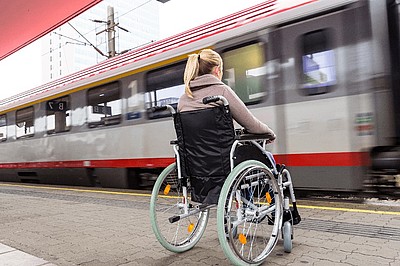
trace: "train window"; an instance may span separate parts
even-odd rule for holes
[[[224,70],[223,81],[232,88],[245,104],[252,104],[260,102],[266,95],[265,86],[266,88],[265,77],[266,73],[264,49],[263,43],[256,43],[245,46],[224,52],[222,56],[224,64],[223,68]]]
[[[183,95],[184,91],[184,86],[183,84],[181,85],[173,86],[171,87],[158,90],[149,92],[145,94],[146,109],[155,106],[163,106],[167,104],[171,105],[175,108],[178,102],[181,95]]]
[[[121,103],[119,83],[115,82],[105,85],[104,85],[88,90],[88,123],[89,127],[107,126],[112,125],[119,124],[121,121]]]
[[[147,83],[147,91],[145,95],[145,108],[148,109],[155,106],[163,106],[167,104],[171,105],[176,108],[180,97],[184,92],[183,75],[186,62],[182,62],[177,64],[172,65],[149,72],[146,79]],[[149,113],[149,119],[164,117],[169,115],[168,111],[164,113],[160,113],[155,116],[151,113]]]
[[[47,133],[50,134],[67,131],[70,129],[71,121],[71,117],[70,102],[69,97],[64,97],[55,99],[46,102],[46,119]]]
[[[17,138],[33,136],[34,132],[34,110],[33,106],[25,108],[16,111],[16,136]]]
[[[330,31],[326,29],[322,30],[319,30],[307,33],[302,36],[302,41],[303,51],[301,61],[301,72],[302,78],[301,91],[307,95],[312,95],[325,93],[329,92],[331,86],[336,84],[336,71],[335,56],[331,41],[330,40]]]
[[[7,124],[6,115],[0,115],[0,142],[5,141],[7,138]]]
[[[132,80],[128,86],[129,92],[130,90],[130,95],[128,99],[127,100],[127,120],[131,120],[140,118],[141,116],[141,111],[143,110],[144,106],[144,93],[139,93],[138,90],[138,83],[136,80]]]

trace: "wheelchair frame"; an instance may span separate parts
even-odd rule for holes
[[[254,160],[247,160],[235,166],[234,161],[234,153],[238,145],[242,145],[249,142],[266,155],[267,135],[239,134],[235,139],[230,152],[231,171],[224,183],[219,198],[217,212],[217,228],[219,241],[224,253],[234,265],[258,265],[265,261],[276,245],[280,236],[282,236],[285,252],[292,252],[293,225],[300,222],[291,176],[285,166],[276,166],[271,162],[272,168],[267,167],[264,163]],[[202,237],[208,221],[209,211],[215,204],[210,205],[191,202],[189,194],[190,190],[190,180],[182,176],[181,171],[179,148],[177,141],[171,141],[176,158],[176,162],[168,166],[159,176],[153,188],[150,204],[150,213],[152,228],[158,240],[166,249],[177,253],[186,251],[194,247]],[[203,103],[222,101],[224,105],[228,105],[227,100],[221,96],[214,96],[203,99]],[[155,108],[154,112],[168,109],[171,113],[176,114],[174,108],[168,105],[167,106]],[[291,202],[293,207],[289,207]]]

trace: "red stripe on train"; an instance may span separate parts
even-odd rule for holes
[[[165,167],[174,162],[174,158],[144,158],[140,159],[114,159],[92,160],[85,160],[63,161],[39,162],[30,162],[8,163],[0,163],[0,169],[13,169],[40,168],[150,168]]]
[[[286,164],[288,166],[351,166],[365,166],[369,165],[369,154],[366,152],[338,152],[334,153],[324,153],[302,154],[274,155],[277,162]]]
[[[39,168],[163,168],[174,162],[174,158],[142,158],[138,159],[115,159],[93,160],[56,161],[48,162],[30,162],[8,163],[0,163],[0,169],[16,169]],[[368,153],[364,152],[338,152],[336,153],[324,153],[302,154],[275,155],[276,161],[291,166],[301,166],[303,167],[310,166],[364,166],[369,164]]]

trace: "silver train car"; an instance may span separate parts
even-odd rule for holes
[[[0,181],[134,188],[150,186],[160,171],[174,160],[169,141],[175,138],[172,120],[167,114],[154,114],[148,111],[151,107],[168,104],[175,105],[183,91],[183,74],[187,55],[210,47],[220,53],[224,61],[224,82],[231,86],[256,116],[273,128],[278,137],[270,147],[278,162],[284,163],[290,168],[297,188],[315,190],[362,191],[367,180],[397,177],[400,163],[399,155],[400,117],[400,52],[399,4],[393,0],[294,0],[290,1],[270,0],[252,7],[107,60],[89,68],[0,101]]]

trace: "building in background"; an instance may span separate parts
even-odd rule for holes
[[[108,31],[106,33],[108,12],[108,5],[114,8],[114,20],[117,25],[115,33],[115,49],[117,54],[159,39],[160,34],[159,23],[159,7],[160,3],[154,0],[103,0],[102,2],[42,38],[42,81],[45,83],[50,81],[75,72],[96,64],[107,59],[108,53]],[[103,57],[93,46],[94,46],[105,55]]]

